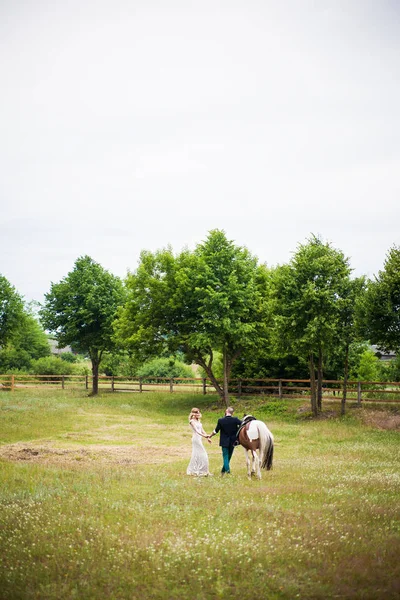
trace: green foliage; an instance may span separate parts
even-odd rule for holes
[[[213,373],[216,379],[223,380],[223,369],[224,371],[223,362],[223,357],[221,353],[216,350],[213,354],[213,363],[212,367]],[[199,373],[199,377],[203,378],[207,378],[208,376],[204,368],[199,367],[198,371]],[[237,365],[240,361],[240,357],[234,364]],[[233,369],[231,375],[234,377]]]
[[[359,326],[364,336],[384,350],[400,352],[400,246],[393,246],[388,252],[383,269],[374,280],[368,282],[366,294],[359,306]]]
[[[354,365],[350,373],[350,378],[354,380],[367,381],[379,381],[381,376],[380,362],[371,349],[366,349],[360,354],[358,364]]]
[[[114,343],[112,325],[118,308],[123,300],[123,287],[120,279],[110,274],[88,256],[77,259],[73,270],[60,282],[51,286],[51,291],[45,295],[45,304],[40,312],[41,318],[44,325],[48,330],[54,333],[60,347],[72,345],[78,352],[89,355],[92,362],[93,382],[93,393],[97,393],[98,387],[98,371],[103,352],[114,348]]]
[[[142,362],[136,358],[131,352],[124,350],[117,350],[112,352],[108,352],[103,355],[102,362],[101,364],[103,373],[108,376],[117,376],[132,377],[136,376],[138,369]]]
[[[7,343],[0,349],[0,372],[23,371],[27,371],[31,365],[31,360],[50,355],[50,349],[47,337],[41,326],[33,315],[24,308],[18,319],[18,323],[15,324],[13,331],[9,334]]]
[[[31,361],[30,371],[32,374],[43,375],[70,375],[75,373],[74,366],[70,363],[63,361],[60,357],[52,356],[47,356]]]
[[[10,338],[18,328],[20,320],[24,314],[24,307],[22,299],[15,289],[4,276],[0,275],[0,349],[8,342]]]
[[[20,319],[19,326],[12,338],[12,343],[15,348],[19,350],[24,350],[28,352],[33,359],[41,358],[50,354],[50,349],[47,336],[40,324],[34,316],[26,312]]]
[[[88,367],[83,363],[72,363],[62,360],[60,356],[49,356],[34,360],[31,361],[29,372],[34,375],[49,375],[49,381],[55,381],[59,380],[61,375],[87,375],[89,371]]]
[[[131,352],[123,351],[118,352],[106,353],[102,361],[102,370],[106,376],[111,376],[134,377],[141,376],[145,377],[149,376],[160,377],[194,377],[193,369],[182,361],[184,357],[179,351],[173,356],[156,357],[143,362],[137,359]]]
[[[388,361],[380,361],[381,371],[381,378],[385,381],[400,382],[400,354],[395,359]]]
[[[309,377],[309,369],[307,361],[301,356],[282,352],[277,354],[270,345],[264,345],[260,343],[260,346],[249,351],[244,351],[235,364],[232,370],[232,377],[244,379],[249,378],[270,379],[300,379]]]
[[[343,339],[340,339],[337,345],[331,348],[328,355],[325,360],[324,365],[324,375],[326,379],[339,380],[343,380],[345,364],[343,359],[345,350],[344,345],[345,343]],[[371,346],[366,342],[354,341],[348,345],[348,354],[347,358],[348,366],[348,372],[351,380],[357,372],[361,356]]]
[[[75,354],[71,352],[61,352],[60,355],[61,360],[70,363],[77,363],[79,359],[79,357]]]
[[[279,347],[285,350],[296,348],[302,352],[318,354],[318,348],[328,349],[336,342],[340,318],[342,313],[348,280],[350,273],[349,261],[344,256],[342,252],[331,247],[330,243],[324,243],[314,235],[306,244],[300,245],[290,264],[277,268],[275,272],[275,308],[276,320],[275,341]]]
[[[15,348],[10,344],[4,348],[0,350],[0,373],[25,372],[27,372],[30,366],[31,362],[31,356],[29,352],[25,350]]]
[[[194,378],[194,373],[190,366],[185,364],[171,356],[168,358],[155,358],[143,364],[137,371],[137,375],[144,378],[154,377],[183,378]]]
[[[353,290],[350,284],[350,268],[348,260],[341,251],[335,249],[328,243],[324,243],[315,235],[306,244],[300,245],[289,265],[278,267],[274,273],[274,310],[275,318],[274,341],[278,353],[289,353],[300,356],[305,359],[309,358],[311,386],[311,405],[314,415],[321,409],[322,391],[320,386],[317,391],[315,384],[315,361],[318,361],[319,382],[323,377],[323,359],[339,342],[341,335],[345,334],[344,322],[348,322],[350,330],[352,317],[351,312]]]
[[[223,355],[224,375],[228,380],[233,363],[245,348],[254,347],[260,339],[265,329],[264,297],[261,288],[262,273],[255,258],[245,249],[235,246],[222,231],[215,230],[210,232],[208,238],[192,252],[186,250],[176,256],[168,249],[153,253],[143,251],[137,272],[127,278],[128,298],[116,324],[116,335],[142,360],[165,353],[166,349],[173,354],[179,350],[184,352],[186,362],[194,362],[203,368],[220,394],[227,400],[227,384],[222,388],[216,380],[214,369],[214,353],[219,351]]]
[[[276,401],[271,401],[264,405],[262,409],[262,416],[259,417],[265,419],[273,417],[280,417],[287,414],[289,411],[288,401],[284,401],[274,400]]]
[[[73,270],[59,284],[52,284],[50,292],[45,295],[46,301],[40,313],[43,324],[50,331],[54,333],[60,347],[72,344],[83,353],[92,353],[101,352],[108,348],[113,346],[111,326],[117,309],[123,298],[123,290],[121,281],[106,271],[89,257],[85,256],[77,259]]]

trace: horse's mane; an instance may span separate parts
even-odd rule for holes
[[[250,421],[257,420],[255,417],[249,414],[250,415],[244,415],[243,419],[241,420],[241,424],[237,432],[237,439],[239,435],[239,433]]]
[[[253,420],[258,420],[255,417],[250,414],[246,415],[245,414],[242,420],[242,425],[243,425]]]

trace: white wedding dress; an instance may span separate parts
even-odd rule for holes
[[[192,454],[190,462],[187,469],[187,475],[205,476],[209,475],[209,461],[207,453],[203,445],[202,438],[199,434],[201,433],[205,434],[201,422],[194,419],[191,422],[191,427],[193,431],[192,442]]]

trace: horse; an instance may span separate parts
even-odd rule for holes
[[[256,474],[258,479],[261,479],[261,468],[268,470],[272,469],[274,445],[274,439],[272,434],[265,423],[256,419],[250,415],[245,415],[238,433],[238,442],[244,449],[246,457],[247,471],[248,478],[251,479],[252,474]],[[252,458],[252,467],[251,462],[249,454]],[[259,452],[257,456],[257,449]]]

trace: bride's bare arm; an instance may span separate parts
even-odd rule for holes
[[[202,426],[202,431],[203,437],[205,437],[209,443],[212,443],[209,435],[207,434],[206,433],[203,427]]]
[[[195,421],[195,419],[193,419],[189,422],[192,428],[196,433],[202,437],[208,438],[208,437],[203,428],[203,426],[200,433],[193,425],[193,421]]]

